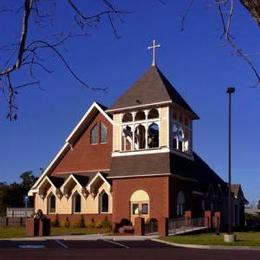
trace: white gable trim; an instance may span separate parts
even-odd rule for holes
[[[110,184],[99,171],[89,183],[87,186],[87,189],[90,193],[91,187],[91,186],[95,181],[99,176],[103,181],[105,183],[111,188],[111,185]]]
[[[62,185],[60,189],[61,189],[62,193],[64,193],[64,188],[70,180],[71,179],[73,179],[75,181],[76,185],[80,185],[78,186],[82,188],[82,186],[78,181],[73,175],[74,174],[71,174]]]
[[[64,145],[59,151],[51,162],[33,186],[28,193],[29,196],[33,196],[33,194],[37,192],[37,188],[42,181],[47,175],[51,169],[55,164],[61,157],[65,151],[69,148],[70,148],[70,145],[67,143],[64,144]]]
[[[76,126],[72,131],[68,137],[67,136],[66,142],[68,142],[69,144],[70,139],[74,136],[78,129],[82,126],[86,119],[90,114],[93,109],[95,108],[110,122],[113,126],[113,121],[101,107],[95,102],[94,102],[84,115],[77,125]]]
[[[41,183],[42,185],[45,181],[49,182],[49,183],[54,190],[55,192],[57,188],[52,182],[49,178],[50,177],[46,176]],[[38,188],[37,187],[37,191],[38,193],[41,186],[40,184]]]
[[[47,176],[51,169],[61,158],[66,151],[71,148],[71,144],[69,144],[69,140],[74,136],[79,128],[83,126],[82,125],[85,121],[88,116],[89,116],[91,112],[94,108],[98,110],[112,125],[113,123],[113,121],[101,107],[100,107],[95,101],[87,111],[80,121],[72,131],[71,133],[66,140],[64,145],[63,146],[59,151],[39,178],[33,186],[28,193],[29,196],[33,196],[33,194],[37,192],[37,188],[45,176]]]

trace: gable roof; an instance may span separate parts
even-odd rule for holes
[[[239,198],[239,197],[243,199],[246,204],[248,204],[248,202],[244,195],[242,188],[240,184],[231,184],[231,191],[235,197],[235,198]]]
[[[157,66],[151,66],[129,89],[113,104],[111,108],[106,111],[111,112],[122,109],[130,107],[136,107],[136,106],[166,103],[174,103],[178,105],[192,114],[195,120],[199,118],[196,114],[183,98],[177,91],[169,81],[158,68]]]
[[[111,124],[113,124],[113,121],[109,115],[105,112],[103,108],[107,108],[106,107],[102,105],[95,102],[90,106],[90,107],[76,126],[69,135],[65,142],[63,146],[59,151],[54,158],[49,164],[45,170],[37,180],[34,184],[33,186],[28,193],[29,196],[32,196],[35,191],[36,193],[36,189],[45,176],[48,176],[49,174],[62,159],[65,155],[70,149],[73,143],[84,130],[87,123],[93,115],[94,114],[98,111],[99,112],[106,117]]]

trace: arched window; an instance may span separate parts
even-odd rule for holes
[[[73,195],[72,200],[72,207],[73,207],[72,209],[73,213],[80,213],[81,211],[81,197],[79,193],[77,192]]]
[[[160,118],[159,117],[159,113],[157,109],[151,109],[148,114],[148,119]]]
[[[100,142],[102,143],[106,143],[107,141],[107,128],[102,122],[101,124],[101,134],[100,139],[101,137]]]
[[[125,126],[122,130],[122,150],[125,151],[132,150],[133,136],[133,132],[131,126],[127,126],[129,125]]]
[[[132,122],[133,121],[133,117],[131,113],[127,113],[125,114],[124,115],[122,120],[123,124],[125,122]]]
[[[146,118],[145,113],[142,111],[138,111],[135,116],[135,121],[145,120]]]
[[[145,217],[148,217],[149,213],[149,196],[147,192],[143,190],[137,190],[131,195],[130,199],[131,205],[131,216],[142,215]]]
[[[56,211],[56,198],[54,194],[52,193],[51,193],[48,198],[47,205],[48,209],[48,213],[55,213]]]
[[[159,128],[158,124],[154,123],[153,123],[149,126],[148,131],[148,147],[151,148],[155,148],[159,147]]]
[[[100,212],[103,213],[107,213],[109,210],[109,199],[108,194],[104,191],[102,191],[100,195]]]
[[[97,144],[98,140],[98,124],[97,124],[91,129],[90,136],[90,143],[93,144]]]
[[[181,191],[180,190],[177,196],[177,216],[182,216],[184,215],[185,207],[185,197],[183,192]]]
[[[178,150],[183,151],[187,149],[189,144],[184,139],[184,132],[182,127],[178,125],[174,124],[173,127],[173,148]]]
[[[146,139],[145,135],[146,131],[144,126],[140,124],[135,128],[135,149],[145,149],[146,144],[146,140],[144,139]]]

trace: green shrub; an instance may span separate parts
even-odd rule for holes
[[[81,228],[85,228],[86,227],[85,222],[84,216],[82,214],[79,221],[79,227]]]
[[[93,217],[89,223],[87,223],[87,227],[90,228],[95,228],[96,226],[96,224],[94,219]]]
[[[97,229],[102,228],[102,221],[97,221],[95,225],[95,228],[99,228]]]
[[[101,223],[102,228],[105,229],[111,229],[112,226],[110,222],[108,221],[107,217],[107,215]]]
[[[61,224],[62,227],[69,228],[70,226],[70,222],[68,217],[64,220],[66,221],[62,221]]]

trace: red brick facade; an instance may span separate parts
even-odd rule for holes
[[[49,214],[47,215],[53,222],[57,217],[60,223],[66,220],[67,217],[72,224],[75,223],[79,223],[81,216],[83,216],[85,221],[85,224],[87,224],[94,220],[95,224],[96,223],[103,221],[105,218],[109,221],[113,220],[112,219],[112,214]]]
[[[56,167],[53,171],[53,174],[66,173],[85,171],[98,170],[107,170],[111,168],[112,139],[112,124],[99,112],[87,127],[85,131],[81,135],[75,143],[72,148],[64,157],[61,161]],[[90,144],[90,133],[95,124],[102,122],[107,128],[107,142],[103,144],[100,143],[96,144]]]
[[[131,178],[113,179],[112,184],[113,190],[112,194],[113,198],[113,222],[120,222],[121,219],[124,218],[130,219],[130,198],[134,191],[139,190],[143,190],[147,192],[149,196],[150,200],[150,218],[154,218],[158,219],[161,217],[169,217],[169,176],[163,176],[161,177],[153,177]]]

